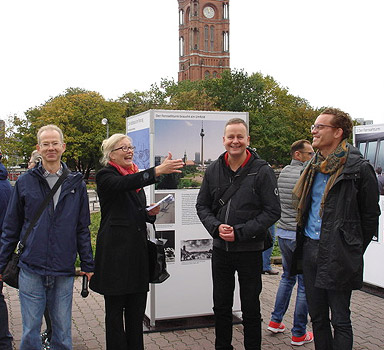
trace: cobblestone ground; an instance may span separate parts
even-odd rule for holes
[[[74,350],[105,350],[104,304],[102,296],[92,292],[85,299],[80,296],[81,286],[81,278],[76,278],[73,305],[73,323],[72,330]],[[384,350],[384,299],[361,291],[353,292],[351,307],[354,330],[354,350]],[[150,350],[166,349],[187,350],[197,350],[214,349],[214,332],[212,328],[199,328],[197,329],[151,333],[145,334],[145,349]],[[288,331],[282,334],[274,335],[266,330],[273,304],[280,277],[276,276],[263,275],[263,289],[261,297],[263,324],[263,335],[262,350],[282,350],[295,348],[290,344],[290,334],[289,330],[292,326],[293,302],[290,306],[284,319]],[[9,308],[10,330],[14,337],[14,349],[18,349],[20,341],[22,329],[20,310],[17,291],[5,285],[3,291]],[[234,325],[233,330],[233,345],[236,350],[244,349],[242,342],[243,337],[241,325]],[[314,344],[310,343],[300,347],[302,349],[314,349]]]

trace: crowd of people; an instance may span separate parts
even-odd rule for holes
[[[275,274],[269,264],[272,234],[276,233],[282,257],[283,270],[268,328],[274,334],[284,333],[283,318],[287,310],[294,285],[298,286],[291,340],[292,345],[298,346],[314,341],[316,350],[351,350],[353,341],[350,307],[352,290],[362,288],[363,274],[363,253],[378,230],[379,206],[379,192],[383,185],[381,170],[376,173],[370,163],[362,157],[358,149],[347,142],[352,130],[352,121],[348,113],[329,107],[318,116],[311,128],[313,140],[298,140],[291,145],[291,163],[284,168],[277,181],[272,168],[251,148],[248,126],[241,118],[230,119],[225,125],[223,139],[224,152],[206,170],[196,203],[197,216],[213,239],[212,259],[213,307],[215,322],[215,349],[232,350],[232,311],[236,272],[238,276],[245,350],[261,350],[261,323],[260,298],[262,287],[261,273]],[[101,211],[101,220],[93,259],[89,228],[90,216],[86,186],[80,173],[71,171],[61,159],[66,147],[61,129],[54,125],[46,125],[38,130],[36,151],[32,152],[28,171],[17,180],[12,190],[5,167],[0,163],[0,349],[12,350],[12,338],[8,328],[8,313],[2,290],[2,275],[10,256],[25,233],[30,232],[19,261],[19,295],[23,328],[20,350],[41,349],[48,344],[52,350],[72,350],[71,323],[72,298],[76,255],[80,258],[80,274],[86,276],[92,290],[103,295],[105,304],[106,349],[111,350],[144,350],[142,325],[149,286],[147,224],[155,221],[159,206],[148,211],[143,187],[156,183],[160,175],[180,173],[184,165],[183,159],[172,159],[171,152],[160,165],[140,171],[133,161],[135,148],[130,138],[123,134],[115,134],[102,142],[102,169],[95,175]],[[41,213],[37,213],[38,206],[49,195],[53,196]],[[46,319],[47,329],[41,338],[42,317]],[[308,313],[312,324],[313,333],[307,330]],[[29,227],[37,216],[36,225]]]

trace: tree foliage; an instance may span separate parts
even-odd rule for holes
[[[13,167],[25,162],[25,158],[23,156],[23,150],[25,150],[25,146],[17,137],[16,131],[18,126],[22,124],[22,119],[15,115],[9,116],[9,126],[6,127],[5,130],[2,130],[2,137],[0,137],[0,149],[3,156],[2,162],[8,167]]]
[[[204,84],[208,95],[216,101],[215,107],[223,111],[249,112],[249,121],[251,141],[251,146],[256,148],[261,156],[272,164],[277,165],[284,165],[290,162],[290,146],[296,139],[310,139],[310,126],[318,113],[305,99],[290,94],[287,88],[282,87],[270,76],[264,76],[260,73],[255,73],[249,76],[243,70],[225,71],[220,79],[205,80]]]
[[[105,100],[99,93],[78,88],[69,88],[64,93],[52,98],[40,106],[25,111],[25,119],[14,116],[11,122],[11,128],[7,135],[8,141],[3,143],[2,149],[9,149],[9,153],[21,155],[26,160],[35,147],[37,129],[42,126],[53,123],[62,128],[67,146],[63,158],[71,168],[81,171],[87,176],[90,170],[99,167],[100,145],[106,134],[106,127],[100,123],[103,118],[108,118],[110,134],[125,131],[125,118],[151,109],[198,110],[207,110],[249,112],[251,146],[257,148],[260,156],[275,165],[284,165],[290,162],[290,145],[297,139],[311,139],[310,126],[319,113],[303,98],[290,94],[288,88],[283,87],[270,76],[265,76],[260,72],[249,75],[242,70],[224,71],[220,78],[208,79],[197,81],[182,81],[177,83],[172,80],[164,79],[158,84],[153,84],[148,91],[130,91],[115,100]]]
[[[44,104],[40,106],[29,110],[25,113],[26,119],[18,121],[17,129],[15,136],[20,139],[24,147],[23,152],[25,157],[27,158],[36,145],[36,135],[39,128],[44,125],[50,124],[54,124],[60,127],[63,131],[67,148],[63,156],[63,160],[67,162],[68,166],[83,173],[87,179],[91,170],[99,166],[98,160],[101,156],[100,149],[101,144],[106,135],[106,127],[100,123],[103,118],[108,119],[110,133],[121,132],[125,131],[124,107],[121,103],[105,100],[99,93],[76,88],[69,88],[62,94],[50,99]]]
[[[318,113],[305,99],[290,94],[287,88],[282,87],[270,76],[264,76],[260,73],[255,73],[250,76],[242,70],[224,71],[220,78],[197,81],[183,81],[178,83],[168,80],[162,80],[160,86],[153,85],[149,93],[146,107],[153,108],[188,110],[207,110],[248,112],[251,138],[251,146],[256,148],[262,157],[274,165],[284,165],[290,163],[290,145],[295,141],[302,138],[311,139],[310,126]]]

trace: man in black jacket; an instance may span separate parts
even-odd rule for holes
[[[303,172],[292,193],[297,199],[298,216],[297,243],[292,271],[299,272],[302,268],[309,310],[313,326],[315,345],[316,350],[336,349],[341,350],[352,350],[353,336],[350,314],[350,302],[352,289],[361,289],[363,276],[363,254],[373,236],[377,234],[380,211],[378,204],[378,189],[376,177],[372,166],[363,158],[358,150],[347,142],[353,126],[350,116],[338,109],[328,108],[319,115],[311,129],[313,137],[313,145],[318,151]],[[334,331],[332,335],[331,323]]]
[[[235,274],[237,270],[240,288],[240,294],[244,331],[244,345],[246,350],[261,350],[261,320],[259,295],[262,288],[261,276],[262,268],[262,252],[268,227],[278,220],[280,216],[280,207],[276,179],[272,170],[265,161],[260,159],[256,152],[248,148],[250,139],[247,124],[241,119],[235,118],[228,121],[224,130],[223,143],[226,151],[207,168],[197,200],[197,213],[204,226],[213,238],[212,272],[213,280],[213,294],[215,321],[215,331],[216,335],[215,348],[224,350],[232,349],[232,310],[235,282]],[[225,192],[230,186],[233,182],[238,188],[230,198],[225,199]]]

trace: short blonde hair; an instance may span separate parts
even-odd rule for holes
[[[100,163],[105,166],[107,165],[110,160],[110,154],[112,151],[121,140],[126,139],[132,144],[132,139],[128,136],[124,134],[116,133],[118,134],[114,134],[110,137],[102,142],[101,149],[101,150],[103,154],[101,160],[100,158]]]
[[[247,136],[249,136],[249,129],[247,124],[243,119],[239,118],[233,118],[229,120],[228,120],[225,125],[224,130],[224,134],[225,136],[227,126],[235,124],[241,124],[245,126],[246,130]]]
[[[49,130],[54,130],[58,132],[60,137],[61,142],[64,143],[64,138],[62,130],[57,126],[52,124],[48,125],[46,125],[40,128],[37,133],[37,141],[39,145],[40,143],[40,139],[42,132]]]

